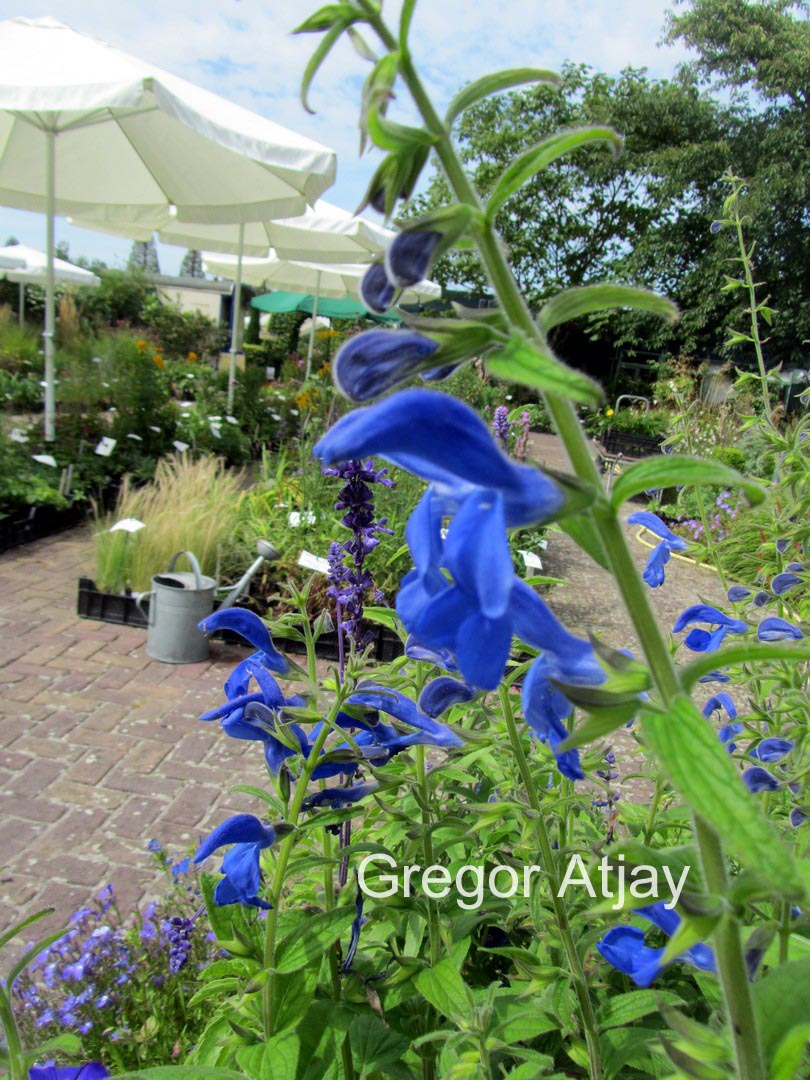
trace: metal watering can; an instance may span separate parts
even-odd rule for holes
[[[180,551],[172,557],[165,573],[152,576],[152,589],[138,598],[138,606],[150,597],[146,653],[149,657],[159,661],[178,664],[198,662],[207,659],[209,652],[208,637],[197,628],[197,624],[211,615],[214,609],[214,596],[216,584],[213,578],[202,575],[197,558],[190,551]],[[174,569],[179,558],[184,555],[189,559],[193,573],[178,572]]]

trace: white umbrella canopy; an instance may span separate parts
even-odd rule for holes
[[[11,269],[24,267],[25,263],[21,257],[15,253],[17,246],[12,245],[0,251],[0,269]]]
[[[356,263],[336,264],[289,261],[281,259],[273,252],[264,258],[246,258],[242,260],[242,281],[255,286],[265,285],[270,289],[312,294],[331,299],[343,299],[348,295],[354,299],[360,300],[360,285],[369,266]],[[237,258],[203,252],[203,268],[210,274],[227,279],[234,279],[238,263]],[[412,304],[440,298],[441,286],[429,281],[423,281],[404,292],[400,302]]]
[[[47,272],[47,253],[22,245],[11,245],[0,249],[0,267],[2,267],[4,258],[18,256],[17,268],[9,270],[5,275],[9,281],[27,284],[45,284]],[[61,283],[88,286],[100,286],[100,278],[88,270],[56,257],[53,261],[54,279]]]
[[[0,21],[0,204],[47,213],[47,263],[51,267],[54,253],[53,218],[56,213],[108,223],[112,229],[123,224],[150,230],[166,218],[173,206],[178,220],[237,225],[261,219],[299,214],[335,181],[335,152],[268,120],[49,18]],[[46,360],[45,438],[54,438],[53,337],[53,274],[46,274],[46,323],[44,335]]]
[[[317,307],[319,298],[342,299],[347,296],[360,300],[360,284],[369,266],[357,263],[339,264],[288,261],[280,258],[273,250],[264,258],[235,259],[231,257],[203,252],[203,266],[207,273],[232,280],[238,273],[239,279],[255,286],[265,286],[272,290],[312,294],[314,298],[313,318],[317,318]],[[425,280],[405,291],[400,302],[414,304],[441,297],[441,288],[435,283]],[[310,336],[305,377],[309,378],[314,344],[314,330]]]

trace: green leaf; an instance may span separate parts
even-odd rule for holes
[[[632,497],[653,488],[669,488],[677,486],[707,485],[729,487],[742,490],[751,505],[758,505],[765,497],[765,492],[760,485],[718,461],[695,458],[685,455],[669,455],[661,454],[638,461],[629,467],[616,478],[611,495],[611,502],[615,509]]]
[[[407,1051],[410,1045],[409,1040],[391,1030],[375,1013],[367,1012],[353,1019],[349,1031],[350,1044],[354,1066],[361,1077],[368,1077],[375,1073],[386,1075],[386,1067],[399,1062]]]
[[[363,616],[366,620],[380,624],[391,630],[396,631],[400,629],[402,625],[394,609],[374,606],[366,606],[363,611]]]
[[[601,387],[586,375],[568,367],[557,359],[548,346],[544,349],[539,344],[531,343],[519,333],[514,333],[507,344],[486,360],[486,366],[496,377],[539,389],[546,393],[558,395],[585,404],[598,405],[604,396]]]
[[[349,4],[330,4],[322,7],[292,31],[293,34],[316,33],[325,31],[348,18],[357,18],[358,12]]]
[[[372,63],[376,63],[378,58],[360,33],[352,26],[348,26],[347,31],[348,35],[358,55],[362,58]]]
[[[713,726],[707,722],[690,699],[681,695],[672,702],[666,714],[643,713],[642,730],[645,741],[656,756],[663,770],[691,808],[721,839],[740,862],[771,882],[775,891],[786,897],[800,897],[804,889],[790,854],[743,783],[737,768],[716,736]]]
[[[626,307],[649,312],[672,322],[677,321],[678,309],[673,302],[648,290],[629,286],[609,284],[598,284],[564,290],[549,300],[540,310],[538,321],[544,332],[582,316],[603,310]]]
[[[274,970],[283,973],[293,972],[322,957],[325,952],[343,932],[347,930],[356,915],[354,904],[350,907],[341,907],[325,913],[309,917],[280,943],[276,951]]]
[[[399,41],[400,47],[403,52],[407,52],[407,43],[412,19],[416,4],[416,0],[404,0],[400,14],[399,35]]]
[[[237,1053],[237,1061],[249,1076],[279,1080],[295,1080],[298,1067],[300,1045],[297,1033],[287,1030],[270,1037],[266,1043],[245,1047]]]
[[[550,70],[531,68],[515,68],[492,73],[470,83],[457,93],[450,102],[445,118],[445,124],[449,128],[460,114],[476,102],[486,97],[514,87],[531,83],[543,82],[558,86],[561,82],[560,76]]]
[[[367,117],[367,129],[370,137],[375,144],[382,149],[397,152],[407,152],[416,147],[429,148],[437,141],[435,136],[425,129],[403,125],[390,120],[383,114],[379,108],[370,108]]]
[[[683,668],[680,673],[681,683],[685,690],[690,690],[697,683],[699,679],[715,670],[744,663],[756,663],[774,660],[788,660],[798,662],[810,662],[810,644],[798,642],[753,642],[735,644],[700,657]]]
[[[14,925],[0,936],[0,949],[25,929],[41,919],[48,916],[54,912],[56,908],[48,907],[38,911],[20,922]]]
[[[622,144],[621,136],[610,127],[585,127],[560,131],[518,157],[499,178],[487,203],[486,214],[488,221],[492,222],[504,204],[527,180],[562,156],[582,147],[597,142],[610,142],[616,152],[620,151]]]
[[[751,987],[761,1041],[767,1059],[771,1060],[777,1050],[793,1029],[807,1024],[810,1013],[810,957],[787,963],[771,970]]]
[[[603,545],[598,531],[591,517],[586,514],[582,514],[576,517],[570,517],[558,520],[556,526],[573,539],[576,544],[598,565],[606,570],[610,569],[607,553]]]
[[[810,1040],[810,1023],[804,1023],[793,1028],[777,1047],[770,1064],[769,1080],[793,1080],[800,1075],[800,1069],[804,1055],[805,1047]]]
[[[347,6],[348,13],[344,14],[335,21],[326,32],[313,53],[305,69],[300,90],[300,100],[305,110],[310,114],[314,114],[314,110],[308,105],[308,93],[315,76],[336,43],[351,23],[357,19],[357,12]]]
[[[116,1074],[116,1080],[133,1080],[137,1077],[143,1080],[248,1080],[244,1073],[214,1066],[193,1065],[160,1066],[148,1067],[142,1070],[127,1072],[123,1074]]]
[[[603,1029],[626,1027],[645,1016],[658,1012],[662,1001],[674,1004],[683,1004],[683,999],[673,992],[660,990],[640,989],[607,999],[597,1012],[597,1024]]]
[[[414,980],[417,988],[426,1000],[443,1015],[450,1018],[466,1019],[471,1014],[473,1007],[473,999],[461,976],[457,966],[449,956],[433,967],[421,971]]]
[[[640,703],[636,702],[632,704],[618,705],[593,709],[584,724],[580,725],[557,749],[558,753],[579,747],[609,734],[613,731],[629,722],[638,710]]]

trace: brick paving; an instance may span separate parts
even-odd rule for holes
[[[200,725],[195,717],[222,699],[222,686],[230,670],[249,650],[214,643],[208,662],[175,666],[150,660],[145,653],[146,631],[80,619],[75,613],[78,576],[92,573],[92,546],[88,530],[79,529],[5,553],[0,559],[0,884],[0,929],[47,904],[57,909],[42,931],[63,925],[74,910],[108,882],[114,882],[123,910],[162,890],[164,882],[144,850],[151,837],[180,855],[227,814],[256,809],[254,799],[227,793],[231,784],[261,782],[262,761],[254,746],[224,737],[216,725]],[[552,593],[552,608],[574,633],[599,630],[614,647],[638,647],[611,577],[582,554],[566,536],[554,532],[544,561],[546,572],[567,579]],[[712,572],[673,560],[668,567],[666,587],[652,591],[652,600],[663,626],[669,629],[678,612],[699,599],[718,604],[725,596]],[[536,435],[531,443],[534,458],[553,467],[566,468],[556,439]],[[614,746],[630,772],[636,772],[638,750],[630,732],[616,733]],[[645,799],[644,781],[629,781],[623,789],[626,798]],[[634,553],[641,566],[650,552],[636,543]]]
[[[182,853],[225,815],[255,808],[250,799],[226,791],[231,784],[260,780],[261,758],[249,744],[225,738],[216,726],[200,725],[195,718],[222,698],[222,686],[230,670],[249,650],[213,642],[209,661],[178,666],[153,661],[145,655],[146,630],[80,619],[76,614],[77,578],[92,568],[92,547],[88,530],[79,529],[7,552],[0,559],[0,860],[0,929],[46,905],[57,908],[42,931],[63,925],[75,909],[107,883],[114,882],[123,909],[162,889],[163,881],[144,848],[153,836],[172,852]]]

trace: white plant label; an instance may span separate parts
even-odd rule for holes
[[[180,453],[186,452],[189,448],[189,444],[176,439],[173,443],[174,448]]]
[[[53,467],[57,467],[57,462],[52,455],[42,454],[38,454],[36,455],[32,455],[33,460],[39,463]]]
[[[116,445],[117,440],[106,436],[101,438],[94,451],[98,456],[110,456]]]
[[[134,533],[145,527],[146,524],[134,518],[126,518],[116,523],[108,530],[109,532],[122,531],[129,533]]]
[[[308,569],[325,574],[329,572],[329,561],[325,558],[319,557],[303,549],[298,559],[298,564]]]

